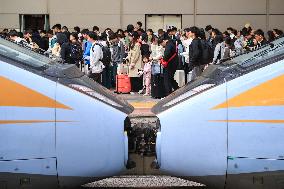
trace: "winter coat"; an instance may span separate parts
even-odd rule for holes
[[[84,46],[84,50],[83,57],[85,61],[85,64],[89,65],[90,63],[90,52],[92,44],[92,43],[88,41],[85,41]]]
[[[66,63],[70,64],[71,62],[71,56],[70,58],[71,52],[71,47],[69,42],[66,42],[62,44],[61,47],[60,53],[60,57],[63,59],[64,63]]]
[[[191,38],[188,39],[183,41],[184,51],[181,55],[184,56],[185,60],[185,61],[188,65],[189,61],[189,45],[191,44],[192,40]]]
[[[152,61],[156,63],[160,62],[160,60],[162,57],[164,53],[164,48],[162,46],[158,45],[153,45],[152,43],[151,48],[151,52],[152,52],[150,57],[154,60]]]
[[[189,64],[193,66],[194,67],[196,66],[200,66],[201,57],[202,55],[201,48],[201,44],[200,39],[196,38],[195,39],[194,38],[189,46]]]
[[[149,74],[151,75],[151,68],[152,64],[153,63],[149,62],[145,64],[143,70],[144,75],[148,75],[146,74],[150,75]]]
[[[213,63],[216,64],[220,63],[220,60],[226,59],[232,56],[232,54],[231,50],[227,47],[226,47],[224,42],[220,43],[218,43],[215,48],[214,53]]]
[[[114,65],[119,64],[123,62],[124,55],[125,53],[125,49],[121,41],[119,41],[119,42],[112,45],[111,48],[111,56],[112,62]]]
[[[236,56],[237,55],[238,55],[242,53],[243,51],[243,37],[238,38],[234,43]]]
[[[138,43],[136,43],[134,47],[131,49],[130,50],[126,59],[128,63],[129,69],[129,77],[139,77],[138,72],[142,70],[143,68],[142,57],[140,48],[140,44]],[[130,67],[133,66],[133,68]]]
[[[175,55],[174,58],[169,62],[168,62],[168,66],[167,68],[171,70],[176,70],[176,69],[178,65],[178,57],[176,43],[174,40],[169,40],[166,44],[164,53],[163,60],[168,61],[169,61],[169,58],[170,60],[172,56],[176,53],[176,57]]]
[[[101,73],[105,67],[101,61],[101,60],[103,57],[103,52],[101,47],[95,43],[94,43],[91,48],[90,55],[90,68],[93,74],[94,73]]]

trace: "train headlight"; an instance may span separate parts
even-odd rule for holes
[[[192,89],[189,91],[179,96],[174,99],[163,105],[164,107],[168,107],[180,102],[185,99],[190,97],[198,93],[200,93],[216,85],[214,84],[204,84],[202,85],[201,85]]]
[[[110,105],[115,106],[120,108],[124,107],[123,106],[104,96],[89,88],[81,85],[75,84],[69,84],[69,88],[70,87],[75,90],[76,90],[85,94],[91,96],[100,100]]]

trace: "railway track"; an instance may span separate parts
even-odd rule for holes
[[[113,177],[111,178],[105,179],[85,185],[83,187],[84,189],[93,188],[112,188],[143,189],[149,188],[154,189],[165,189],[192,188],[205,189],[206,187],[202,184],[174,177],[168,176],[159,175],[159,176],[152,175],[142,176],[132,175],[129,175],[125,176]]]

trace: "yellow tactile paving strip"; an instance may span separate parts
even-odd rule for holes
[[[153,107],[153,106],[157,104],[157,102],[130,102],[131,105],[135,108],[148,109],[149,107],[149,109]]]

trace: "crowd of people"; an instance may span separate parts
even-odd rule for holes
[[[127,74],[130,78],[131,88],[132,92],[144,93],[144,95],[151,95],[151,84],[153,75],[158,74],[162,75],[163,80],[164,96],[168,95],[179,88],[178,84],[174,78],[176,70],[184,70],[186,77],[188,72],[192,71],[192,77],[184,80],[193,80],[200,75],[209,64],[218,64],[231,57],[236,56],[245,52],[254,50],[278,38],[283,36],[283,32],[278,29],[269,30],[266,35],[261,29],[254,30],[248,23],[240,30],[229,27],[224,33],[208,24],[204,29],[193,26],[180,31],[175,27],[171,27],[166,31],[160,29],[155,32],[150,29],[144,32],[141,21],[134,25],[130,24],[125,31],[121,29],[114,31],[108,28],[101,32],[98,26],[94,26],[92,30],[85,29],[81,29],[77,26],[73,28],[74,32],[69,32],[68,28],[59,24],[54,25],[50,31],[27,30],[23,33],[6,29],[1,32],[1,36],[23,45],[28,46],[33,49],[40,49],[45,52],[48,56],[61,58],[64,63],[77,65],[80,68],[95,81],[110,89],[116,87],[116,74]]]

